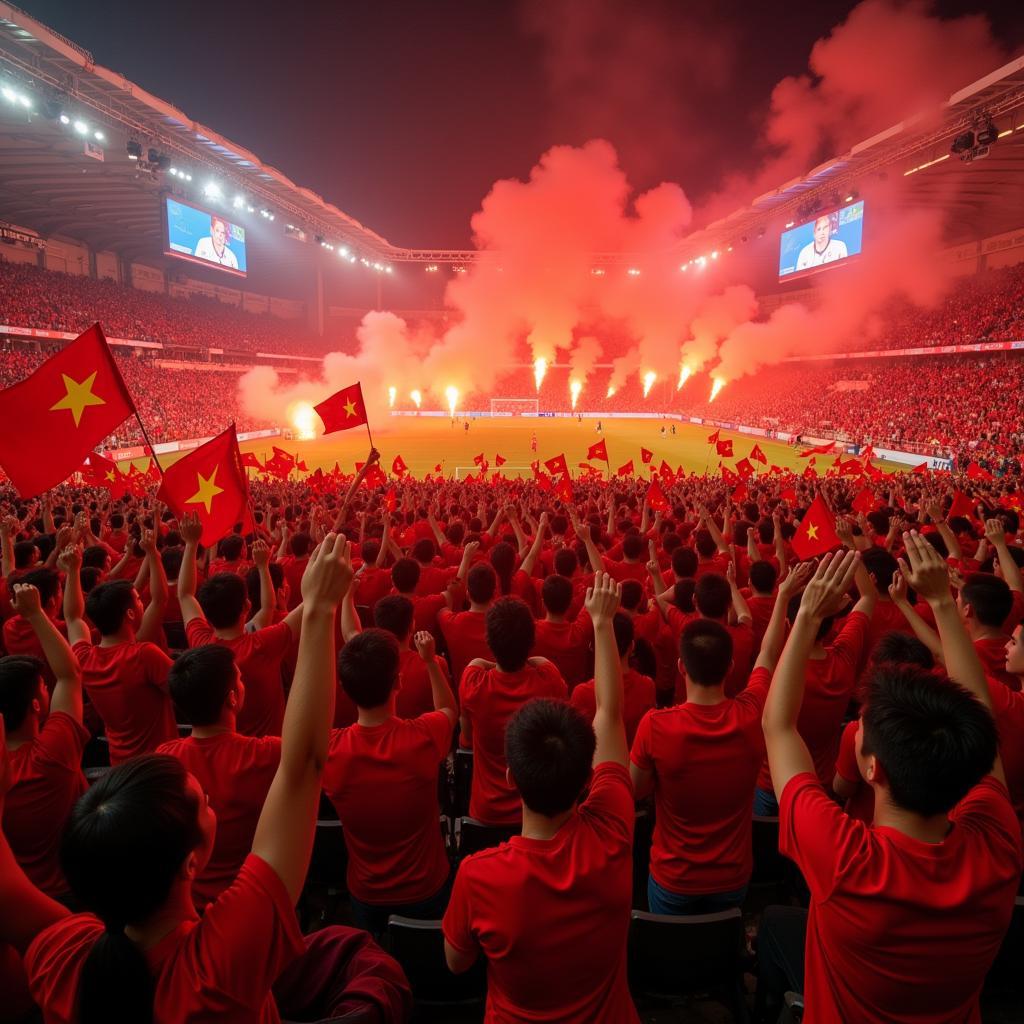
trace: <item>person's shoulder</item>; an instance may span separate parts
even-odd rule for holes
[[[94,943],[104,931],[104,926],[100,920],[91,914],[71,914],[54,922],[37,934],[25,952],[24,965],[34,994],[38,994],[55,972],[63,973],[74,969],[75,961],[86,956]]]

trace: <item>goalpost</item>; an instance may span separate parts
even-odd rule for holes
[[[537,398],[491,398],[490,403],[490,413],[492,417],[537,416],[539,412],[539,403]]]

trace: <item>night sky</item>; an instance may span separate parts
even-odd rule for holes
[[[824,0],[816,4],[719,0],[715,3],[536,0],[433,0],[299,3],[178,0],[144,6],[136,0],[17,0],[22,8],[93,53],[94,58],[245,147],[400,246],[464,246],[470,241],[469,219],[496,178],[525,176],[546,147],[602,135],[616,145],[633,183],[642,189],[665,179],[679,181],[698,202],[730,169],[744,170],[754,160],[751,143],[778,79],[805,71],[810,47],[855,6]],[[987,12],[997,35],[1013,48],[1024,42],[1024,22],[1015,3],[950,2],[931,5],[939,15]]]

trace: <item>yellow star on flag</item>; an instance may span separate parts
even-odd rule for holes
[[[197,472],[197,492],[191,498],[187,499],[185,503],[203,504],[208,515],[210,515],[213,499],[218,494],[223,493],[223,489],[216,485],[216,476],[219,468],[219,464],[213,470],[209,477],[204,477]]]
[[[812,524],[808,525],[807,535],[808,539],[814,540],[818,539],[818,527]]]
[[[350,398],[345,404],[344,409],[346,417],[353,417],[357,415],[355,403]]]
[[[61,374],[66,391],[65,396],[52,406],[49,411],[67,410],[72,413],[76,428],[79,427],[84,409],[89,406],[97,406],[106,404],[105,400],[92,393],[92,388],[98,373],[95,371],[80,383],[66,374]]]

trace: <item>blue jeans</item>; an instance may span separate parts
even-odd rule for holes
[[[377,939],[386,931],[389,916],[396,915],[421,920],[438,920],[442,918],[447,908],[451,891],[451,883],[449,879],[433,896],[419,902],[408,904],[368,904],[360,901],[350,894],[349,899],[353,921],[356,927],[369,932]]]
[[[773,791],[756,788],[754,793],[753,814],[757,816],[774,817],[779,815],[779,806],[777,800]]]
[[[649,876],[648,887],[648,902],[651,913],[678,916],[712,913],[741,907],[747,892],[747,884],[737,891],[706,894],[678,894],[665,889],[654,880],[653,876]]]

